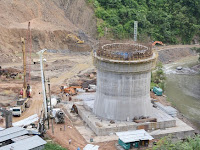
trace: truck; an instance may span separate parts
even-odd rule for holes
[[[30,103],[28,98],[22,98],[18,100],[16,104],[12,109],[12,112],[13,116],[21,116],[21,114],[27,109],[25,108],[29,108],[30,107]]]
[[[32,59],[33,64],[39,64],[40,63],[40,59]],[[46,60],[47,59],[43,58],[43,62],[46,62]]]
[[[153,86],[153,92],[158,96],[162,96],[163,90],[160,88],[155,86],[154,88]]]

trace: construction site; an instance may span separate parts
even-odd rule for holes
[[[197,134],[197,130],[189,123],[180,117],[179,111],[168,102],[166,97],[158,87],[157,91],[162,93],[158,95],[151,87],[151,76],[156,67],[158,60],[164,64],[172,63],[187,56],[196,57],[197,54],[189,49],[195,45],[165,45],[160,41],[150,42],[139,42],[131,40],[96,40],[94,35],[95,29],[95,22],[92,9],[88,7],[85,1],[79,0],[77,2],[65,1],[60,1],[44,2],[38,0],[27,3],[25,2],[0,2],[0,7],[3,11],[0,26],[0,102],[0,150],[44,149],[46,143],[51,142],[57,143],[68,150],[103,150],[142,149],[151,148],[160,138],[171,135],[173,140],[183,140],[190,136]],[[13,17],[8,17],[10,7],[18,14],[18,20]],[[50,8],[50,4],[54,7],[58,13],[53,14],[54,10],[53,8],[46,12],[44,8]],[[23,9],[28,15],[24,17],[17,9]],[[93,23],[89,29],[88,22]],[[28,7],[33,8],[30,12]],[[78,12],[72,9],[81,10]],[[81,20],[78,19],[81,14]],[[199,44],[194,47],[200,47]],[[82,13],[84,9],[86,12]]]

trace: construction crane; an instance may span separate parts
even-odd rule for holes
[[[23,60],[23,69],[24,73],[23,74],[24,78],[23,87],[20,93],[21,94],[23,98],[31,97],[31,88],[28,82],[28,85],[27,83],[27,75],[26,68],[27,70],[26,66],[27,68],[26,61],[27,57],[26,56],[25,46],[25,42],[24,38],[21,38],[22,46]]]
[[[84,42],[84,41],[79,39],[76,35],[70,34],[69,34],[65,37],[68,38],[75,39],[76,41],[76,43],[81,44],[85,43]]]
[[[27,38],[27,44],[25,49],[25,42],[24,38],[21,38],[22,46],[23,59],[23,63],[24,79],[23,88],[20,93],[21,94],[23,98],[27,98],[31,97],[31,87],[29,81],[30,83],[30,79],[31,63],[31,37],[30,22],[28,23]]]
[[[21,38],[22,46],[23,60],[23,68],[24,74],[23,72],[24,79],[22,93],[23,91],[22,96],[24,98],[28,97],[27,96],[27,92],[26,91],[27,87],[26,78],[26,55],[25,46],[25,42],[24,38]]]
[[[26,63],[26,55],[25,46],[25,42],[24,38],[21,38],[22,45],[23,61],[23,69],[24,73],[23,74],[24,78],[23,87],[21,91],[20,92],[21,96],[22,94],[22,98],[19,98],[17,101],[15,106],[13,106],[12,111],[13,116],[21,116],[21,115],[26,109],[26,108],[30,107],[30,103],[29,98],[31,95],[31,88],[29,84],[27,84],[27,77],[26,66],[27,68]]]
[[[26,47],[27,57],[26,62],[27,60],[26,64],[27,62],[27,69],[26,67],[27,71],[27,77],[26,80],[27,78],[27,83],[30,83],[31,76],[30,71],[31,73],[31,61],[32,47],[31,31],[30,26],[30,22],[28,22],[27,38],[27,42]]]
[[[43,53],[48,49],[44,49],[36,53],[38,54],[40,58],[40,62],[41,74],[42,83],[43,93],[43,105],[44,109],[45,119],[47,119],[47,108],[46,97],[46,93],[45,82],[44,78],[43,63]]]
[[[6,123],[6,128],[12,127],[12,111],[7,110],[2,108],[0,108],[0,112],[2,112],[2,116],[5,117]]]

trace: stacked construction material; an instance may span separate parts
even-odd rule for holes
[[[174,108],[170,106],[165,106],[158,102],[156,102],[155,105],[160,109],[165,112],[169,115],[173,117],[176,117],[177,113],[177,110]]]

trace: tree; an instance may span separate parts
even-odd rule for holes
[[[194,47],[190,49],[197,52],[195,53],[198,53],[199,54],[199,58],[198,59],[200,63],[200,49],[200,48],[199,48]]]
[[[171,44],[182,43],[184,44],[189,43],[189,45],[195,36],[200,36],[200,1],[188,0],[87,0],[92,1],[95,9],[95,13],[97,17],[107,23],[107,26],[114,36],[114,38],[119,38],[118,34],[116,34],[118,29],[124,29],[119,33],[123,33],[123,38],[126,38],[132,36],[133,32],[132,32],[134,27],[132,24],[133,21],[138,21],[138,37],[150,37],[151,40],[156,40],[161,41],[165,43],[173,43]],[[120,34],[120,38],[122,37]]]
[[[152,74],[151,78],[151,82],[152,82],[158,85],[159,87],[163,89],[164,92],[165,86],[165,80],[166,78],[163,70],[163,66],[161,62],[158,62],[156,68],[156,69]]]
[[[172,136],[170,135],[166,137],[164,137],[158,141],[157,145],[153,146],[152,150],[198,150],[200,146],[200,135],[199,135],[192,137],[188,137],[185,141],[181,141],[173,142],[172,140]]]

